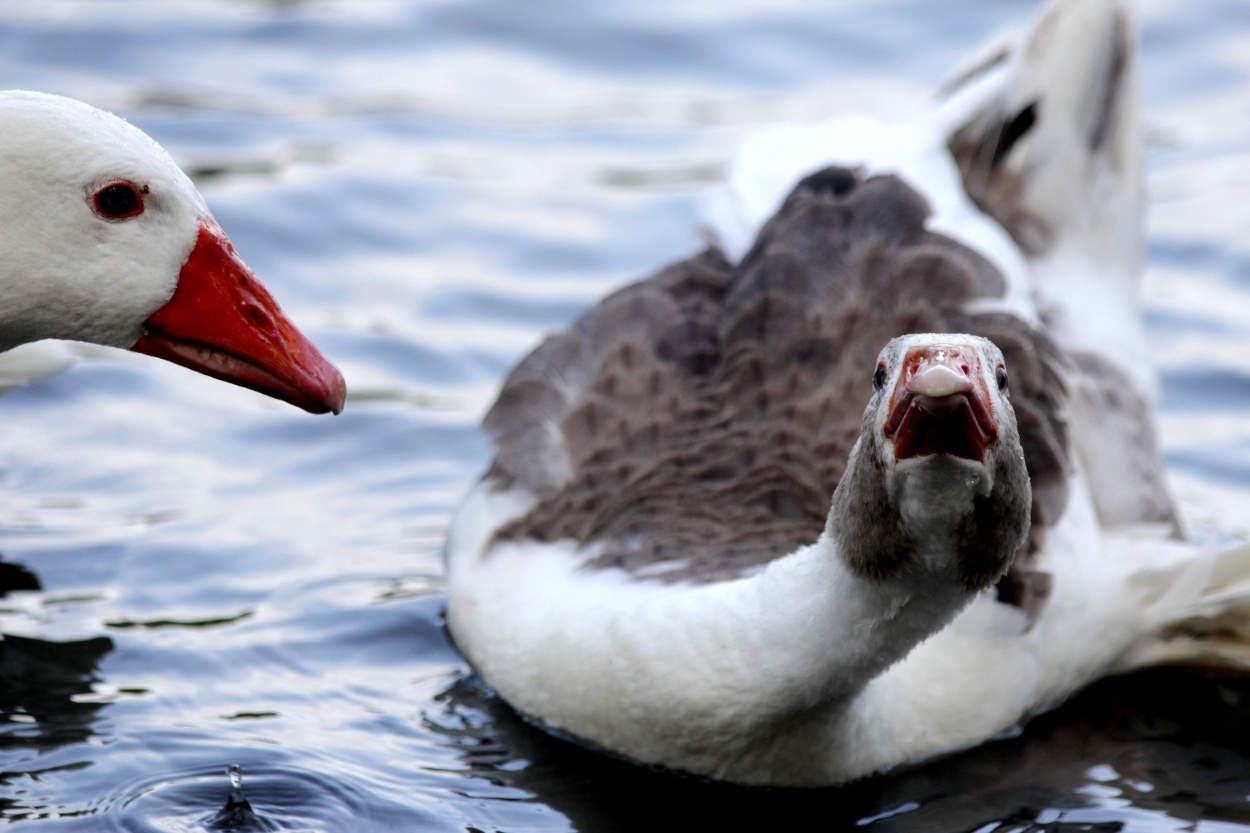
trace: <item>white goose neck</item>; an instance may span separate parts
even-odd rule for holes
[[[760,609],[759,618],[731,617],[741,629],[734,642],[755,655],[755,661],[773,666],[766,676],[780,688],[769,696],[796,700],[788,706],[825,707],[852,699],[869,681],[907,654],[916,643],[947,624],[974,595],[945,569],[931,569],[923,563],[912,564],[887,580],[867,578],[849,568],[838,553],[835,541],[827,532],[814,544],[772,564],[759,575],[739,582],[740,604],[744,610]],[[774,648],[779,645],[789,646],[784,656]]]
[[[921,566],[899,572],[886,581],[869,579],[847,568],[831,535],[773,562],[759,573],[732,581],[698,585],[633,580],[618,572],[569,569],[583,557],[571,543],[538,547],[510,541],[491,545],[478,523],[483,516],[497,516],[503,499],[484,484],[465,504],[451,531],[448,624],[457,642],[486,679],[515,707],[553,727],[642,761],[660,763],[715,777],[749,781],[784,764],[785,752],[795,741],[789,730],[816,721],[836,720],[872,680],[954,616],[973,594],[952,577],[944,578]]]

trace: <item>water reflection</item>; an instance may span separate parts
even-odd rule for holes
[[[0,750],[31,749],[45,751],[59,746],[82,742],[92,735],[92,726],[103,703],[87,699],[98,680],[98,663],[114,646],[108,637],[62,642],[5,634],[0,639]],[[0,598],[21,591],[40,591],[42,587],[38,577],[24,566],[0,559]]]
[[[45,750],[68,744],[81,743],[92,735],[97,714],[105,703],[88,698],[99,679],[97,669],[101,658],[113,649],[113,641],[106,637],[67,642],[56,642],[5,634],[0,642],[0,749],[7,750],[18,748]]]
[[[41,590],[42,586],[37,576],[23,565],[5,561],[0,555],[0,598],[7,596],[11,593],[21,591],[36,591]]]
[[[101,659],[113,649],[113,641],[103,636],[79,641],[57,642],[5,634],[0,640],[0,757],[4,770],[0,777],[10,794],[0,798],[0,817],[15,819],[40,817],[45,805],[41,799],[31,795],[29,787],[55,772],[71,772],[91,765],[80,758],[71,761],[43,759],[51,750],[85,743],[94,735],[104,701],[94,697],[94,688],[99,681],[98,668]],[[16,578],[20,589],[39,589],[31,574],[20,568],[2,571],[7,578]]]
[[[722,785],[625,763],[555,738],[528,724],[472,676],[459,680],[436,698],[443,709],[431,712],[426,723],[459,753],[465,773],[482,782],[470,795],[507,801],[537,803],[558,810],[576,831],[688,831],[696,829],[806,829],[817,818],[821,829],[923,830],[929,833],[1121,830],[1178,830],[1202,820],[1250,825],[1250,679],[1226,679],[1171,668],[1105,680],[1058,709],[1034,720],[1020,733],[956,755],[839,788],[815,790],[754,789]]]

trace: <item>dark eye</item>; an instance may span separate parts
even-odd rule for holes
[[[94,203],[97,210],[103,217],[110,219],[123,219],[139,215],[143,212],[144,205],[138,189],[129,183],[120,182],[106,185],[94,194]]]
[[[883,389],[886,379],[886,366],[882,363],[877,366],[873,376],[873,384],[875,389],[879,391]]]
[[[999,365],[996,370],[996,379],[999,389],[1005,391],[1008,387],[1008,376],[1004,366]]]

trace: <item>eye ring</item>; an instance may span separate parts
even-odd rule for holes
[[[877,364],[877,366],[872,378],[874,389],[878,391],[883,390],[886,380],[886,365],[882,362]]]
[[[92,200],[93,207],[97,214],[108,220],[123,220],[143,214],[144,206],[143,195],[148,193],[148,186],[138,187],[127,181],[119,180],[107,183],[95,191]]]
[[[998,387],[1001,391],[1007,391],[1009,382],[1007,372],[1004,366],[1000,364],[996,369],[996,379]]]

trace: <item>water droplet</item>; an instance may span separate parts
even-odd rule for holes
[[[224,806],[213,816],[204,820],[207,826],[214,829],[230,829],[244,826],[250,829],[269,830],[273,829],[267,820],[255,814],[241,788],[242,778],[242,766],[235,764],[228,767],[226,771],[231,783],[231,792]]]

